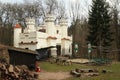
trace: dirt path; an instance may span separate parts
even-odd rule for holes
[[[39,79],[42,80],[66,80],[64,79],[68,78],[72,76],[68,73],[70,72],[40,72]]]

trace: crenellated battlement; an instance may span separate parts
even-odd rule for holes
[[[33,18],[26,18],[26,24],[29,25],[35,25],[35,19]]]
[[[45,22],[54,22],[55,20],[55,16],[50,14],[47,14],[45,20]]]
[[[60,22],[60,26],[68,26],[68,22],[67,19],[61,19]]]
[[[55,16],[51,14],[47,14],[45,18],[44,24],[39,26],[36,26],[35,21],[36,21],[35,18],[26,18],[26,26],[23,31],[24,32],[20,32],[22,31],[22,27],[21,29],[20,26],[14,27],[14,45],[15,47],[19,47],[21,48],[33,50],[49,47],[53,46],[55,47],[49,50],[51,50],[51,54],[52,56],[56,56],[58,54],[56,50],[60,51],[59,54],[60,55],[71,55],[72,53],[71,48],[72,50],[71,43],[72,45],[72,41],[71,37],[68,36],[68,23],[67,19],[60,19],[60,23],[59,24],[55,24],[55,22],[56,16]],[[61,48],[56,47],[54,46],[58,46]]]
[[[27,28],[28,31],[26,32],[31,32],[36,31],[35,24],[35,19],[33,18],[26,18],[26,22]]]

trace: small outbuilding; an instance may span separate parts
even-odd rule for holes
[[[49,46],[51,47],[39,48],[41,49],[36,49],[37,54],[36,59],[39,60],[46,60],[52,56],[51,53],[51,48],[54,48],[56,46]]]
[[[5,59],[7,63],[14,65],[27,65],[27,66],[31,65],[35,65],[36,58],[36,54],[35,51],[33,51],[25,49],[17,48],[9,46],[0,45],[0,57]]]

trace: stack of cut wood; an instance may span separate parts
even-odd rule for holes
[[[1,64],[0,62],[0,80],[34,80],[38,78],[38,74],[34,72],[32,72],[27,69],[21,68],[17,66],[10,65],[6,64]]]
[[[71,70],[70,73],[71,74],[77,76],[75,77],[80,77],[81,75],[86,76],[98,76],[99,75],[98,70],[94,69],[78,69],[76,68],[75,70]]]

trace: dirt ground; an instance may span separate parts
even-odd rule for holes
[[[45,72],[40,72],[39,77],[40,80],[65,80],[67,78],[71,77],[70,73],[68,72],[47,72],[43,71]]]
[[[39,79],[42,80],[66,80],[66,78],[72,77],[70,74],[70,72],[53,72],[41,71],[39,74]],[[86,59],[71,59],[73,60],[69,60],[75,63],[86,63],[90,61]]]

